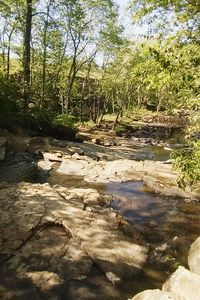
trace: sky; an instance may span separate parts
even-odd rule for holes
[[[125,28],[125,33],[126,37],[132,40],[134,40],[137,36],[141,34],[143,35],[147,34],[147,26],[143,26],[135,25],[133,24],[131,16],[131,12],[127,10],[129,0],[115,0],[115,2],[119,7],[119,21]]]

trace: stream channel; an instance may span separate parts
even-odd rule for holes
[[[120,290],[121,299],[126,299],[131,296],[144,289],[159,288],[166,279],[179,265],[183,265],[187,267],[187,258],[189,247],[199,234],[200,224],[200,203],[181,198],[168,197],[157,194],[151,190],[141,181],[133,182],[101,184],[96,185],[86,183],[80,178],[66,176],[56,174],[53,170],[49,175],[39,172],[34,161],[29,160],[19,162],[19,156],[16,163],[5,165],[1,165],[0,181],[16,182],[27,181],[27,182],[40,183],[49,182],[52,186],[56,184],[68,187],[89,187],[96,188],[100,193],[109,194],[113,197],[112,207],[121,214],[140,231],[144,238],[150,245],[150,253],[146,264],[140,273],[129,281],[123,284]],[[153,146],[150,148],[146,147],[146,152],[150,151],[151,156],[156,160],[167,160],[170,154],[160,148],[158,154],[158,148]]]

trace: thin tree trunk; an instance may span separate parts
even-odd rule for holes
[[[30,92],[31,86],[31,73],[30,69],[31,51],[31,44],[30,46],[31,40],[32,18],[32,0],[26,0],[26,19],[24,37],[24,52],[23,63],[24,87],[24,105],[25,111],[28,107],[28,105],[30,101],[31,91]]]
[[[122,112],[122,110],[120,109],[117,114],[114,122],[112,126],[112,131],[114,131],[115,130],[119,120],[119,118]]]
[[[43,45],[44,47],[43,52],[43,56],[42,73],[42,91],[41,95],[42,103],[41,107],[43,105],[45,97],[46,78],[46,68],[47,50],[47,34],[49,22],[50,11],[50,7],[52,3],[52,0],[50,0],[47,6],[46,18],[44,26],[44,34]]]
[[[59,82],[59,77],[62,67],[63,62],[65,55],[67,47],[68,39],[68,37],[65,42],[65,43],[62,53],[61,58],[59,59],[58,68],[55,76],[54,87],[53,86],[54,93],[56,91],[58,82]]]
[[[71,95],[74,82],[76,74],[76,51],[75,51],[72,62],[69,73],[68,80],[68,84],[66,96],[65,111],[67,114],[69,111],[69,110],[71,102]]]
[[[14,31],[14,26],[11,30],[11,31],[8,38],[9,38],[8,41],[7,57],[7,70],[6,74],[8,80],[10,76],[10,57],[11,41],[12,35]]]
[[[96,123],[97,126],[100,126],[103,120],[104,114],[105,116],[106,108],[106,101],[104,101],[103,108],[102,113],[101,111],[100,117],[99,115]]]
[[[157,112],[156,110],[157,116],[158,114],[160,111],[160,110],[162,103],[163,98],[164,98],[162,94],[159,99],[159,101],[157,107]]]
[[[2,32],[0,36],[1,47],[2,51],[2,57],[3,69],[5,75],[6,73],[6,66],[5,51],[5,42],[4,38],[6,27],[6,25],[4,25]]]

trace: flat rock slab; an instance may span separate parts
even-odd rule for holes
[[[136,229],[121,219],[109,208],[102,206],[103,198],[95,189],[69,189],[58,186],[52,187],[48,184],[38,184],[22,183],[18,185],[2,185],[0,192],[0,261],[2,268],[0,299],[16,299],[20,294],[20,299],[43,299],[44,294],[47,299],[63,299],[62,295],[68,295],[68,299],[119,299],[119,294],[113,283],[123,282],[126,278],[132,276],[141,269],[147,258],[148,248]]]
[[[102,161],[96,162],[91,159],[80,159],[63,159],[63,160],[56,172],[60,174],[78,176],[82,176],[86,182],[97,183],[124,182],[134,180],[143,180],[151,189],[155,191],[163,194],[167,196],[177,196],[199,200],[200,196],[198,189],[193,188],[193,190],[186,189],[185,191],[177,187],[176,180],[178,174],[172,170],[172,166],[161,162],[145,161],[122,160],[110,161]]]

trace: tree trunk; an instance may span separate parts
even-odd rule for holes
[[[26,0],[26,19],[24,37],[24,50],[23,65],[24,85],[24,105],[25,111],[28,107],[28,105],[30,101],[31,91],[30,92],[31,86],[31,73],[30,69],[31,51],[31,44],[30,46],[31,41],[31,37],[32,19],[32,0]]]
[[[14,26],[11,30],[11,31],[9,35],[8,43],[7,56],[7,70],[6,74],[8,80],[10,76],[10,55],[11,41],[12,35],[14,31]]]
[[[162,94],[159,98],[159,101],[157,107],[157,112],[156,110],[157,116],[158,114],[160,111],[160,110],[162,103],[163,98],[164,98]]]
[[[116,118],[112,126],[112,131],[114,131],[115,130],[119,120],[119,118],[122,112],[122,110],[120,109],[117,114],[116,117]]]
[[[0,35],[0,41],[1,47],[0,45],[1,49],[2,53],[1,51],[2,58],[3,68],[4,74],[6,74],[6,62],[5,55],[6,57],[5,52],[5,42],[4,37],[6,28],[5,24],[3,28],[3,29]]]
[[[52,0],[50,0],[47,6],[46,18],[44,26],[44,30],[43,47],[44,45],[43,52],[43,57],[42,74],[42,86],[41,99],[42,101],[41,106],[43,106],[44,101],[45,97],[45,93],[46,79],[46,68],[47,50],[47,33],[49,22],[50,11],[50,7],[52,2]]]
[[[77,70],[76,69],[76,59],[77,59],[76,57],[77,49],[74,54],[72,62],[69,73],[68,78],[68,83],[66,96],[65,111],[66,113],[70,113],[69,112],[71,101],[72,87],[73,89],[74,82],[76,75]]]

